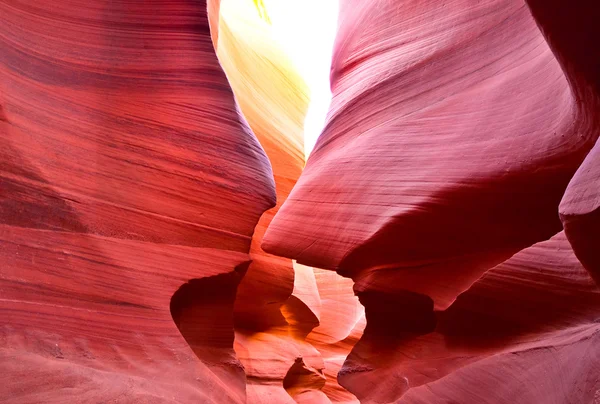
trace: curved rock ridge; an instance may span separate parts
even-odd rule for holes
[[[302,124],[308,104],[307,90],[304,83],[285,54],[272,37],[267,23],[263,20],[252,2],[241,0],[222,0],[221,7],[220,33],[217,52],[242,111],[272,163],[276,186],[278,205],[261,217],[253,235],[251,250],[252,263],[239,288],[236,306],[236,317],[239,324],[246,320],[257,323],[246,326],[259,329],[285,324],[279,308],[292,292],[294,284],[294,272],[291,260],[264,253],[260,247],[260,242],[267,227],[282,201],[286,199],[302,170],[304,163],[302,139]]]
[[[345,363],[339,377],[341,383],[364,403],[378,403],[479,402],[483,403],[592,402],[600,383],[600,290],[575,256],[562,231],[554,237],[524,250],[489,271],[445,311],[433,313],[431,299],[428,307],[397,295],[397,305],[387,305],[387,319],[399,319],[380,329],[377,315],[382,313],[381,309],[375,311],[375,316],[370,316],[370,302],[365,300],[368,321],[363,338],[359,341]],[[433,323],[423,328],[422,318],[433,318]],[[408,321],[406,317],[422,320],[417,323]],[[374,302],[381,304],[385,300],[381,297]]]
[[[304,168],[303,127],[310,99],[305,65],[288,56],[272,25],[267,0],[54,1],[0,0],[0,403],[265,403],[480,403],[485,404],[600,403],[600,52],[594,52],[600,39],[600,9],[593,1],[539,0],[342,0],[330,78],[333,96],[325,128]]]
[[[600,178],[600,144],[597,143],[578,170],[569,184],[560,206],[560,216],[567,236],[577,256],[598,284],[600,285],[600,255],[597,250],[600,245],[600,188],[598,182]]]
[[[226,78],[219,65],[210,41],[205,3],[154,1],[151,7],[141,4],[117,5],[98,0],[76,8],[68,1],[50,5],[24,1],[2,4],[2,76],[4,99],[3,177],[13,195],[35,182],[42,190],[50,186],[65,199],[77,215],[79,224],[64,220],[68,229],[120,238],[246,251],[255,225],[264,210],[273,206],[275,199],[271,168],[267,158],[239,112]],[[8,207],[3,219],[38,227],[53,228],[56,215],[43,214],[43,207],[52,204],[51,197],[40,191],[39,200],[28,200],[19,213]],[[30,178],[21,171],[29,167],[43,179]]]
[[[320,323],[306,336],[306,340],[319,351],[324,362],[324,374],[326,378],[325,385],[322,390],[333,403],[357,403],[356,397],[340,386],[337,380],[338,373],[342,366],[344,361],[356,343],[362,335],[365,325],[364,309],[353,292],[353,283],[351,279],[344,278],[334,272],[317,268],[305,267],[297,263],[295,267],[302,267],[310,269],[314,276],[320,302],[318,312]]]
[[[20,0],[0,2],[0,384],[0,401],[13,403],[116,402],[178,403],[245,402],[245,375],[233,352],[233,308],[236,286],[250,259],[251,236],[262,213],[276,204],[272,168],[263,150],[240,113],[227,79],[219,64],[210,36],[206,2],[170,0],[112,2],[103,0],[43,2]]]
[[[599,135],[591,126],[585,103],[568,80],[523,0],[440,3],[436,1],[360,1],[342,0],[331,75],[333,98],[326,125],[299,181],[269,227],[262,245],[269,252],[290,257],[301,263],[337,271],[344,276],[365,280],[371,290],[402,287],[431,297],[437,310],[446,308],[485,271],[529,245],[548,238],[562,228],[556,211],[566,186]]]
[[[244,402],[244,374],[227,352],[215,356],[210,344],[201,341],[192,350],[175,325],[169,309],[171,297],[181,285],[193,278],[209,278],[228,275],[248,261],[247,254],[229,251],[126,240],[81,233],[0,225],[0,260],[3,264],[0,282],[0,360],[1,376],[0,401],[15,403],[62,403],[74,397],[81,402],[103,402],[107,400],[120,403],[143,402],[214,402],[218,396],[229,402]],[[228,329],[211,329],[213,340],[229,341],[230,350],[233,342],[233,328],[231,323]],[[214,301],[213,307],[233,305],[232,299],[228,302]],[[227,289],[215,289],[215,293],[225,293]],[[195,356],[194,351],[212,355]]]
[[[297,184],[269,226],[262,245],[267,252],[292,258],[303,264],[333,270],[354,281],[354,291],[365,308],[366,327],[338,375],[338,382],[364,403],[471,403],[591,402],[600,399],[600,306],[598,281],[598,196],[596,191],[600,105],[600,55],[591,51],[600,37],[596,21],[599,12],[592,2],[581,2],[572,7],[565,1],[483,1],[368,1],[342,0],[340,17],[331,75],[333,98],[325,128]]]
[[[600,140],[588,155],[571,180],[561,202],[559,212],[567,236],[577,256],[593,278],[600,286],[600,255],[597,250],[600,245],[600,188],[598,183],[600,178]],[[596,103],[598,107],[595,112],[600,111],[600,98],[596,98]],[[596,130],[600,134],[600,124]]]
[[[600,63],[600,55],[596,52],[589,52],[590,47],[600,39],[600,29],[596,23],[600,15],[600,10],[594,2],[586,1],[575,4],[560,0],[554,0],[549,3],[535,0],[529,0],[528,4],[542,29],[546,34],[558,58],[562,63],[572,84],[574,92],[580,102],[587,128],[597,136],[600,135]],[[600,243],[600,191],[598,191],[598,178],[600,178],[600,146],[598,142],[579,168],[571,180],[560,205],[560,216],[567,236],[577,256],[596,281],[600,284],[600,256],[597,251],[597,247]]]
[[[247,269],[249,261],[236,267],[234,271],[207,278],[197,279],[192,279],[179,288],[172,297],[170,303],[170,310],[174,321],[181,333],[196,355],[206,365],[234,391],[244,391],[246,379],[243,366],[236,357],[233,347],[234,338],[232,313],[238,284]]]

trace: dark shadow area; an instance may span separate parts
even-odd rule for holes
[[[358,293],[359,301],[365,308],[367,323],[363,337],[376,336],[381,338],[394,337],[408,333],[424,334],[435,330],[436,322],[433,300],[428,296],[408,291],[399,291],[395,293],[386,293],[365,291]]]
[[[290,327],[290,332],[298,339],[304,341],[310,332],[320,324],[319,320],[308,306],[301,300],[298,297],[291,295],[281,309]]]
[[[326,380],[325,376],[321,372],[306,365],[301,357],[298,357],[288,371],[283,381],[283,388],[293,397],[300,392],[307,390],[313,390],[320,391],[325,386]]]
[[[233,309],[238,285],[249,265],[249,261],[236,267],[235,271],[210,277],[190,280],[179,288],[171,298],[170,309],[172,317],[180,332],[198,358],[228,385],[232,387],[232,391],[245,391],[246,378],[243,366],[237,358],[233,349],[234,336],[233,317]]]

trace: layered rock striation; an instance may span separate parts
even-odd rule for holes
[[[181,1],[121,2],[94,0],[86,2],[7,1],[0,3],[0,107],[0,374],[0,401],[16,403],[63,403],[74,398],[76,402],[245,402],[245,374],[233,351],[233,309],[236,287],[250,260],[251,237],[261,214],[275,204],[275,190],[270,162],[241,114],[216,55],[210,35],[206,3]]]
[[[43,2],[10,0],[0,2],[0,381],[0,401],[14,403],[112,402],[235,403],[584,403],[600,400],[600,143],[600,54],[593,52],[600,37],[600,11],[591,1],[485,0],[480,1],[342,0],[331,68],[332,99],[325,127],[305,167],[302,131],[311,95],[303,75],[274,35],[266,2],[237,0],[122,2],[100,0]]]
[[[264,250],[292,258],[300,263],[333,270],[354,281],[354,289],[365,309],[367,327],[338,375],[340,383],[365,403],[414,402],[476,402],[480,403],[583,402],[597,399],[600,389],[598,350],[598,275],[596,142],[600,133],[598,55],[591,51],[600,34],[593,21],[599,13],[591,3],[519,1],[373,1],[341,1],[339,23],[331,71],[332,101],[326,125],[296,186],[273,220],[263,240]]]

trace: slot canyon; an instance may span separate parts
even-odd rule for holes
[[[600,404],[600,3],[585,0],[0,0],[0,404],[118,403],[317,404]]]

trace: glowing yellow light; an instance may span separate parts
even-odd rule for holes
[[[306,159],[310,153],[324,125],[331,98],[329,78],[333,43],[337,28],[338,0],[262,0],[263,4],[268,12],[273,31],[273,35],[281,44],[309,88],[310,96],[310,102],[308,112],[304,122],[304,146]]]
[[[260,18],[264,20],[266,22],[270,24],[271,22],[267,13],[263,0],[253,0],[256,7],[259,13]]]

